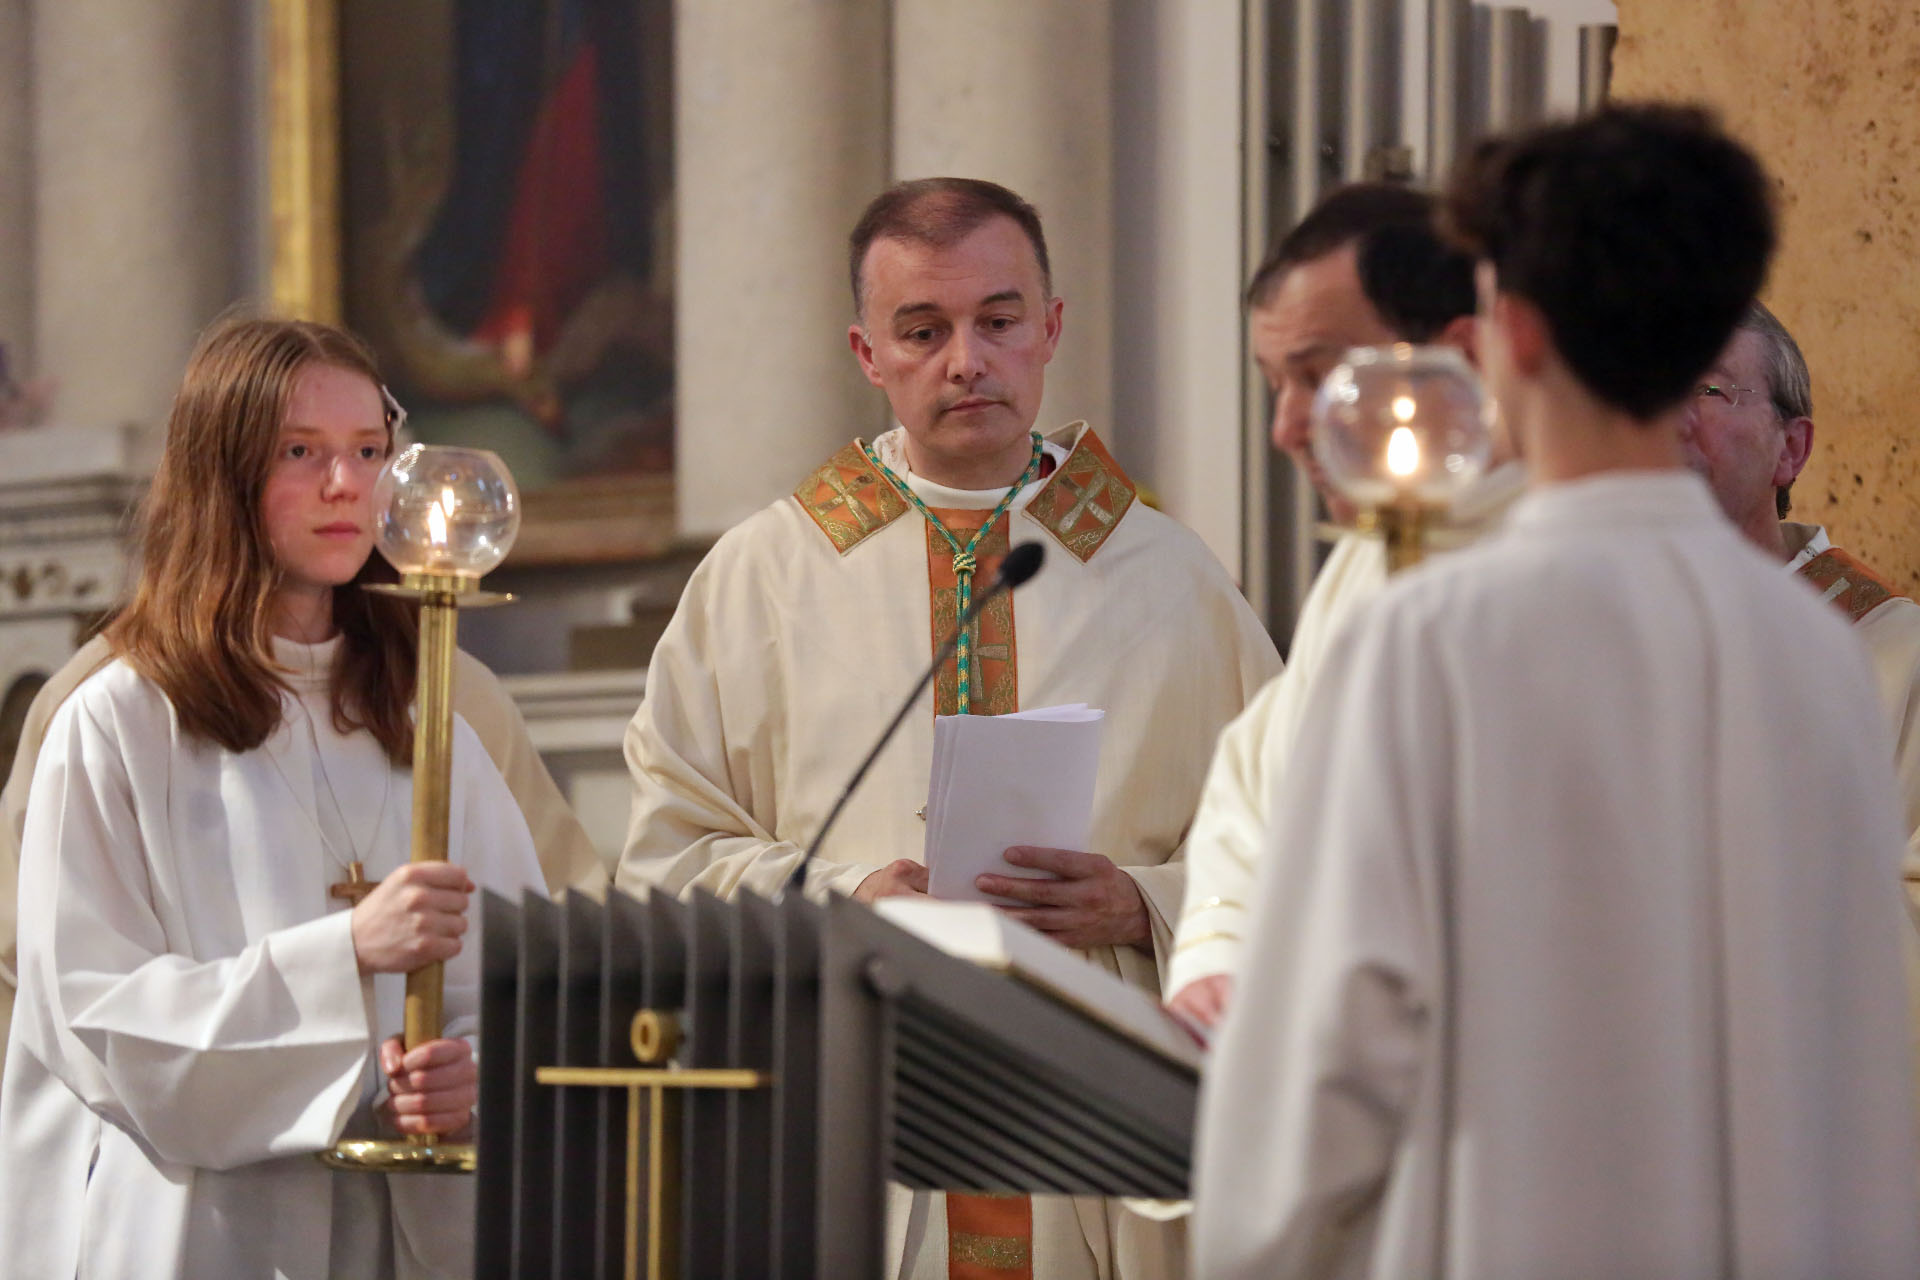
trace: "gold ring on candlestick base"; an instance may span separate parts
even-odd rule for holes
[[[1411,500],[1386,503],[1361,510],[1356,522],[1357,531],[1382,537],[1385,544],[1388,574],[1394,574],[1418,564],[1424,558],[1428,533],[1439,514],[1438,509]]]
[[[417,573],[402,574],[401,582],[394,583],[363,583],[363,589],[378,594],[455,606],[463,609],[489,607],[511,602],[515,597],[510,593],[481,590],[475,585],[478,580],[464,575]]]
[[[473,1173],[477,1167],[476,1148],[473,1143],[417,1142],[406,1140],[343,1140],[331,1148],[318,1153],[320,1160],[329,1167],[362,1172],[397,1173]]]

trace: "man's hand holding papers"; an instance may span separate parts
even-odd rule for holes
[[[929,792],[925,860],[930,874],[928,890],[937,899],[989,901],[1063,946],[1082,948],[1119,945],[1150,946],[1150,925],[1145,902],[1131,878],[1107,857],[1083,851],[1090,832],[1104,712],[1080,703],[996,716],[938,716]]]
[[[1150,946],[1151,928],[1146,906],[1133,879],[1103,855],[1075,850],[1016,845],[1005,850],[1004,859],[1015,866],[1050,872],[1056,879],[1038,879],[983,873],[974,883],[982,893],[1030,904],[1023,907],[1003,907],[1006,913],[1041,932],[1059,944],[1073,948],[1123,945]]]
[[[870,905],[884,897],[907,895],[925,896],[928,890],[928,872],[925,865],[903,857],[866,876],[855,890],[854,898]]]

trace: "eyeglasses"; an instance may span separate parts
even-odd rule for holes
[[[1711,382],[1697,385],[1694,391],[1695,403],[1723,404],[1734,407],[1768,404],[1771,395],[1766,388],[1744,387],[1730,382]]]

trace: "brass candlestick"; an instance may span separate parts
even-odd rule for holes
[[[493,454],[417,445],[392,460],[375,490],[381,550],[403,571],[399,584],[367,584],[368,590],[418,601],[420,611],[416,685],[411,862],[448,860],[453,722],[451,688],[459,609],[506,603],[512,596],[478,590],[479,576],[503,559],[518,525],[518,498],[510,477]],[[337,1168],[379,1172],[473,1172],[477,1163],[473,1143],[443,1143],[438,1135],[422,1134],[399,1140],[346,1140],[319,1154],[323,1162]],[[434,962],[407,974],[403,1039],[409,1051],[443,1034],[444,962]]]

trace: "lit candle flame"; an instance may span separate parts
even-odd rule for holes
[[[1412,396],[1402,395],[1397,397],[1392,401],[1391,410],[1396,421],[1402,424],[1410,424],[1414,418],[1416,411],[1416,404]]]
[[[448,523],[446,514],[439,503],[433,503],[428,508],[426,518],[428,538],[436,549],[444,548],[447,542]]]
[[[1404,479],[1413,475],[1420,467],[1420,447],[1414,434],[1408,426],[1398,426],[1391,432],[1386,449],[1386,463],[1388,471],[1396,478]]]

